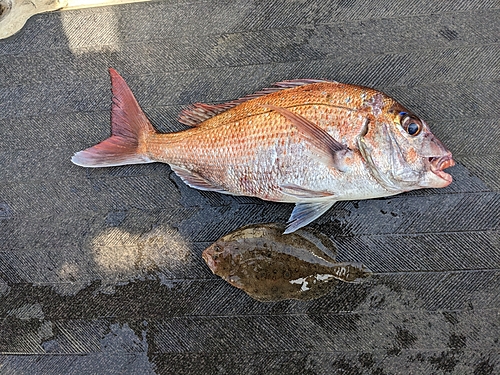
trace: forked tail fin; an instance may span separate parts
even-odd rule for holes
[[[149,163],[154,162],[146,154],[145,142],[148,137],[156,132],[143,112],[130,89],[124,80],[114,69],[110,68],[109,70],[111,78],[113,98],[111,117],[111,137],[92,147],[76,153],[72,158],[72,162],[77,165],[85,167],[103,167],[116,166],[130,164]]]

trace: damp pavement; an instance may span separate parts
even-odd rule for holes
[[[486,375],[500,372],[500,167],[499,128],[500,7],[497,1],[274,1],[229,1],[172,0],[34,15],[17,35],[0,41],[0,374],[465,374]],[[192,102],[223,102],[251,93],[280,80],[300,78],[327,79],[373,87],[387,93],[427,121],[435,135],[453,152],[457,165],[449,170],[455,180],[447,189],[423,190],[382,199],[338,203],[311,226],[336,241],[338,261],[360,261],[375,273],[366,283],[340,284],[329,294],[314,301],[257,302],[211,273],[200,253],[218,238],[249,223],[286,222],[293,206],[193,190],[182,183],[167,165],[153,164],[89,170],[71,164],[72,154],[109,136],[110,86],[107,67],[113,67],[122,74],[155,127],[164,132],[185,129],[176,120],[180,110]]]

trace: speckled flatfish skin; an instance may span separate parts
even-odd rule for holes
[[[246,226],[223,237],[203,251],[203,258],[214,273],[233,285],[243,290],[253,298],[262,301],[276,301],[286,299],[298,299],[307,300],[317,298],[331,291],[339,280],[347,282],[359,282],[370,274],[369,270],[361,264],[345,262],[339,263],[335,261],[336,248],[334,243],[327,237],[310,229],[301,229],[291,234],[283,235],[284,225],[271,223]]]

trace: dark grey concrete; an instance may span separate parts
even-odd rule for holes
[[[171,0],[42,15],[32,18],[19,34],[0,43],[0,374],[500,374],[500,126],[500,5],[498,0],[423,1],[227,1]],[[341,284],[332,294],[311,302],[259,303],[211,274],[201,258],[202,250],[221,235],[251,222],[287,221],[292,205],[268,203],[255,199],[196,191],[185,186],[166,165],[157,164],[88,170],[71,165],[70,155],[109,136],[110,85],[107,69],[111,65],[122,74],[155,126],[163,132],[184,129],[175,119],[181,108],[193,102],[219,102],[243,96],[282,79],[323,78],[370,86],[386,92],[427,120],[434,132],[453,152],[458,165],[450,170],[456,181],[446,189],[418,191],[385,199],[338,203],[312,226],[336,240],[339,259],[363,262],[377,274],[363,285]]]

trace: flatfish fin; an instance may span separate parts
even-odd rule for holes
[[[288,234],[293,232],[302,227],[310,223],[319,217],[327,211],[336,201],[333,199],[329,200],[322,200],[318,201],[306,202],[297,203],[289,219],[287,227],[283,234]]]
[[[211,118],[223,112],[249,100],[257,98],[276,92],[292,88],[315,83],[328,82],[323,80],[305,79],[299,79],[295,80],[291,80],[278,82],[271,87],[263,89],[254,93],[229,102],[218,104],[214,104],[196,103],[181,111],[178,121],[183,124],[194,127]]]
[[[324,276],[330,276],[334,278],[345,282],[352,283],[360,283],[365,279],[373,274],[373,272],[361,263],[351,262],[345,262],[341,263],[337,263],[332,265],[332,273]]]
[[[324,234],[310,227],[305,227],[307,228],[302,228],[293,233],[296,234],[314,245],[315,246],[311,246],[309,250],[315,255],[323,259],[328,262],[333,264],[337,263],[336,259],[337,249],[336,245],[331,238]],[[284,228],[281,231],[282,234]]]
[[[171,169],[182,179],[185,184],[193,188],[201,190],[209,191],[213,191],[226,194],[231,194],[221,187],[215,185],[197,173],[188,170],[180,167],[171,165]]]
[[[279,113],[288,119],[308,140],[315,150],[316,157],[320,159],[324,163],[340,171],[345,171],[346,169],[344,161],[344,158],[352,152],[347,146],[339,142],[327,132],[309,120],[300,115],[296,114],[285,108],[271,105],[266,105],[264,106]]]

